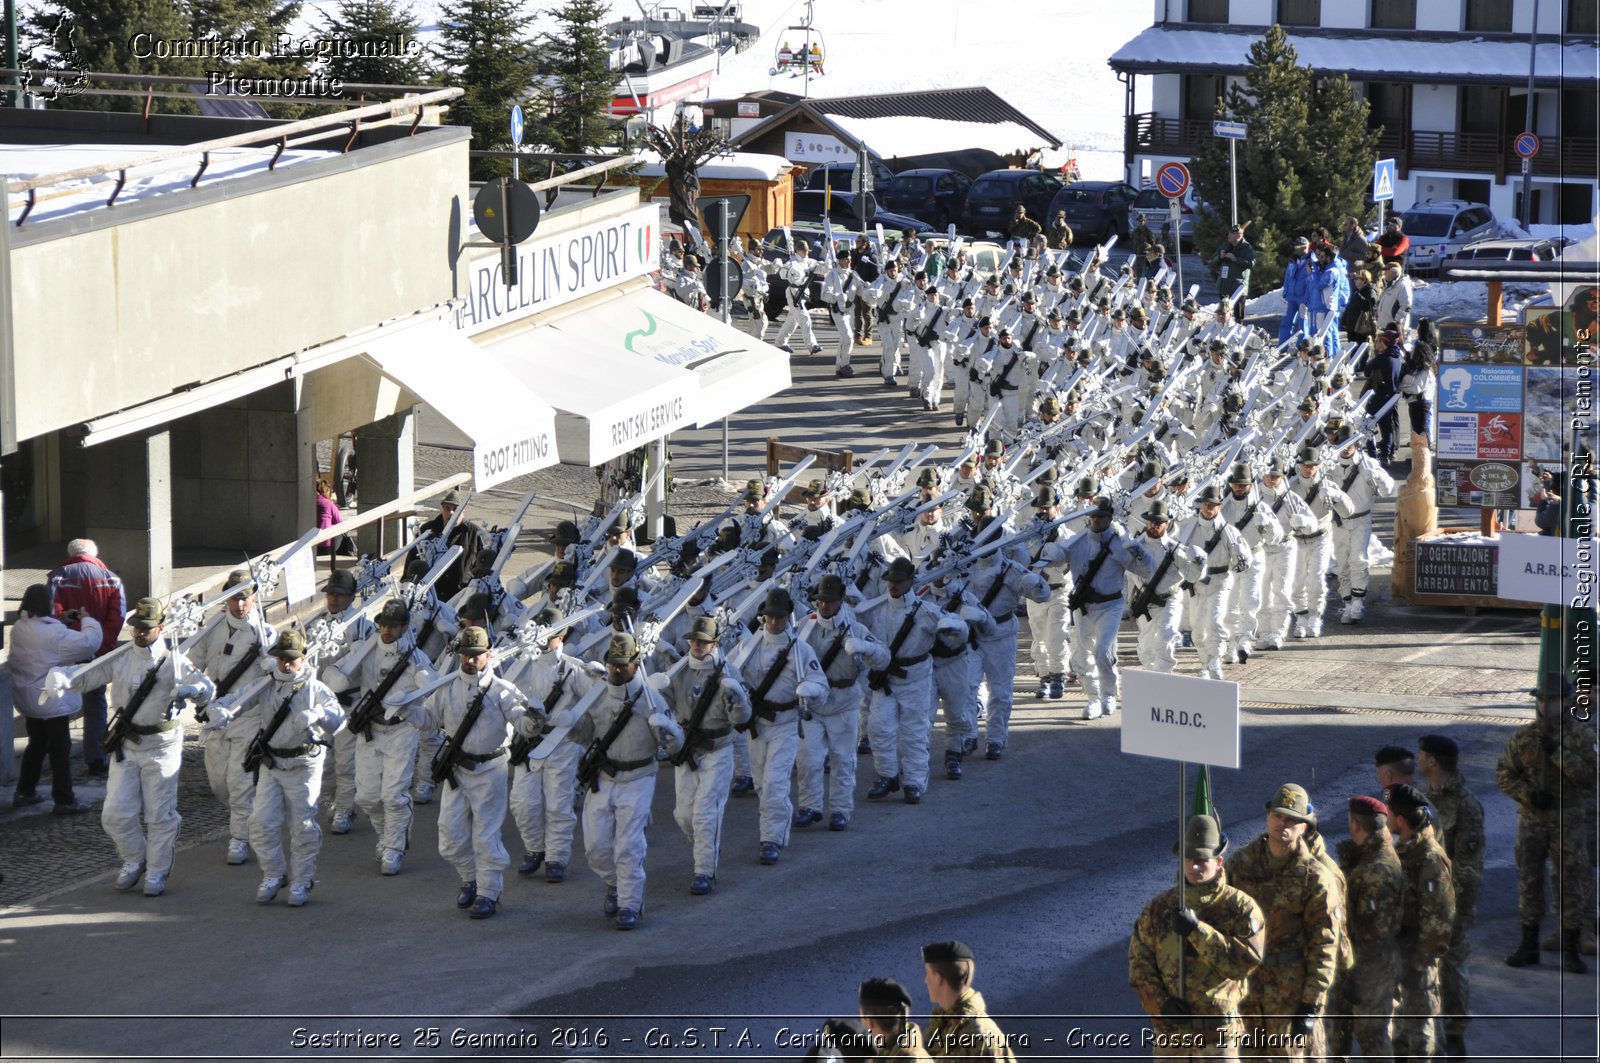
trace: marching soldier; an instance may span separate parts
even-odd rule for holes
[[[1194,642],[1208,679],[1223,680],[1222,656],[1228,642],[1227,611],[1233,576],[1251,568],[1251,551],[1240,530],[1222,518],[1223,491],[1212,483],[1201,490],[1196,503],[1197,511],[1177,532],[1176,539],[1185,546],[1198,546],[1204,557],[1204,571],[1198,579],[1188,581],[1188,613]]]
[[[1373,505],[1394,491],[1394,481],[1376,460],[1360,451],[1348,425],[1343,425],[1334,434],[1334,441],[1341,446],[1339,462],[1340,489],[1350,500],[1351,512],[1334,512],[1333,550],[1335,570],[1343,603],[1340,618],[1341,624],[1359,623],[1364,615],[1364,600],[1367,593]]]
[[[1238,1042],[1245,1031],[1238,1015],[1248,979],[1262,961],[1266,929],[1262,910],[1248,894],[1228,884],[1223,858],[1228,842],[1215,818],[1197,814],[1186,825],[1180,860],[1186,888],[1167,890],[1148,903],[1139,916],[1129,946],[1129,980],[1157,1033],[1156,1058],[1200,1058],[1239,1059]]]
[[[888,594],[869,609],[860,609],[872,634],[887,650],[891,659],[885,668],[873,671],[867,679],[872,692],[868,722],[871,749],[878,777],[867,793],[868,800],[878,800],[903,789],[906,803],[919,803],[925,789],[929,766],[933,665],[929,662],[941,611],[910,592],[916,568],[908,558],[894,558],[886,571]]]
[[[811,646],[796,637],[791,628],[794,603],[787,589],[772,588],[761,609],[762,628],[746,637],[756,642],[740,669],[742,681],[750,693],[752,716],[748,723],[754,783],[759,797],[760,844],[758,861],[764,865],[776,864],[789,838],[793,814],[791,779],[805,719],[811,715],[813,705],[828,695],[829,687]]]
[[[1228,860],[1228,881],[1255,899],[1266,918],[1266,939],[1261,966],[1251,975],[1244,1019],[1267,1058],[1301,1059],[1317,1055],[1313,1043],[1335,974],[1338,957],[1338,884],[1309,848],[1306,837],[1314,812],[1306,791],[1296,784],[1284,784],[1267,804],[1267,832]]]
[[[1032,544],[1032,569],[1043,578],[1049,591],[1047,599],[1041,602],[1024,599],[1031,636],[1031,656],[1039,680],[1038,697],[1059,700],[1064,697],[1066,662],[1066,647],[1070,626],[1070,612],[1067,602],[1070,586],[1070,574],[1067,562],[1066,544],[1074,529],[1061,524]],[[1060,494],[1054,485],[1040,487],[1034,499],[1035,521],[1050,522],[1061,517]],[[1043,405],[1047,408],[1053,400],[1047,399]]]
[[[291,629],[280,634],[268,652],[276,661],[272,684],[264,688],[255,705],[259,729],[252,742],[261,761],[249,826],[251,844],[264,873],[255,897],[257,904],[269,904],[288,879],[290,908],[305,906],[313,886],[322,837],[316,813],[323,772],[322,751],[332,734],[344,725],[345,714],[332,691],[316,679],[306,665],[304,636]],[[251,709],[243,704],[236,710],[219,705],[212,710],[220,716]],[[282,843],[285,827],[290,838],[287,862]]]
[[[822,272],[824,267],[810,258],[809,244],[804,239],[796,242],[794,256],[776,272],[786,282],[784,319],[774,343],[788,354],[795,353],[788,342],[797,329],[813,355],[821,353],[823,349],[815,336],[808,305],[810,283],[813,277]]]
[[[1224,659],[1247,663],[1255,647],[1258,619],[1263,599],[1263,585],[1267,564],[1267,549],[1281,541],[1285,533],[1270,505],[1256,488],[1255,477],[1248,464],[1238,461],[1229,471],[1229,495],[1222,506],[1222,518],[1240,531],[1249,550],[1250,566],[1235,575],[1230,591],[1227,620],[1232,656],[1224,652]]]
[[[920,400],[925,411],[934,412],[943,384],[943,352],[941,348],[941,325],[948,309],[942,304],[939,290],[934,288],[920,289],[922,296],[912,310],[907,323],[907,333],[909,344],[909,384],[911,397]]]
[[[721,630],[715,617],[703,615],[695,619],[687,637],[689,652],[686,664],[668,679],[663,675],[652,677],[683,733],[682,746],[674,756],[676,801],[673,817],[691,844],[694,871],[689,890],[694,896],[713,893],[720,856],[720,836],[733,773],[732,740],[733,728],[749,722],[751,711],[749,696],[736,671],[727,668],[719,649]]]
[[[645,878],[646,835],[658,768],[657,753],[664,746],[670,754],[682,748],[683,734],[659,697],[638,673],[642,652],[632,634],[613,635],[605,655],[607,685],[603,694],[574,727],[576,740],[585,746],[578,777],[580,785],[590,790],[584,801],[585,854],[590,866],[608,887],[602,909],[618,930],[633,930],[643,916]]]
[[[1173,672],[1177,647],[1181,638],[1180,628],[1182,603],[1179,585],[1203,576],[1205,557],[1199,546],[1186,546],[1170,535],[1171,511],[1166,499],[1156,499],[1140,516],[1146,523],[1144,547],[1153,559],[1153,570],[1142,573],[1128,572],[1126,592],[1138,633],[1138,658],[1142,668],[1167,673]]]
[[[1396,1055],[1421,1059],[1431,1058],[1435,1047],[1433,1021],[1440,1011],[1438,964],[1449,948],[1454,918],[1455,899],[1450,864],[1434,833],[1425,797],[1414,787],[1399,783],[1386,791],[1397,837],[1396,849],[1406,882],[1398,938],[1402,959],[1393,1035]]]
[[[1348,495],[1322,475],[1320,456],[1314,447],[1302,446],[1297,456],[1298,475],[1289,488],[1303,500],[1316,524],[1313,531],[1294,531],[1297,546],[1295,573],[1293,581],[1293,602],[1295,613],[1295,637],[1300,638],[1320,638],[1327,595],[1326,573],[1331,552],[1332,517],[1336,513],[1354,513],[1355,509]]]
[[[338,695],[339,703],[347,714],[354,705],[357,691],[346,692],[328,682],[329,671],[335,663],[375,633],[373,622],[365,618],[354,619],[356,582],[353,570],[346,568],[331,573],[325,586],[325,600],[328,622],[335,624],[346,624],[338,652],[318,664],[324,669],[323,681]],[[335,733],[333,740],[334,793],[330,828],[334,834],[348,834],[359,798],[356,759],[356,736],[346,728]]]
[[[1126,572],[1153,573],[1154,565],[1150,554],[1113,520],[1115,508],[1109,496],[1097,498],[1088,528],[1075,535],[1067,544],[1067,562],[1074,583],[1068,605],[1074,616],[1071,632],[1071,659],[1073,670],[1081,679],[1087,699],[1082,718],[1091,720],[1116,713],[1119,676],[1116,659],[1116,636],[1125,605],[1122,593]]]
[[[798,828],[821,822],[826,813],[830,830],[845,830],[853,811],[856,759],[855,749],[860,719],[862,679],[866,671],[886,668],[890,659],[888,651],[855,616],[844,602],[845,586],[840,576],[830,574],[819,580],[815,609],[805,626],[806,638],[818,661],[830,690],[815,706],[811,726],[802,737],[796,763],[799,804],[793,822]]]
[[[1004,1034],[987,1013],[983,996],[973,988],[975,968],[974,953],[965,943],[951,940],[929,944],[922,949],[926,983],[932,1006],[926,1041],[928,1053],[935,1060],[989,1061],[1007,1063],[1015,1059]]]
[[[1281,458],[1273,455],[1262,478],[1261,497],[1285,533],[1275,542],[1267,542],[1264,547],[1264,566],[1262,576],[1262,602],[1257,628],[1260,645],[1267,650],[1279,650],[1289,632],[1290,619],[1294,612],[1293,598],[1299,536],[1317,530],[1317,520],[1300,496],[1291,490],[1285,476],[1286,468]]]
[[[404,602],[394,598],[383,605],[376,618],[376,645],[353,664],[335,663],[324,672],[323,681],[337,695],[348,691],[347,715],[370,697],[378,703],[368,708],[369,716],[355,732],[348,726],[335,737],[335,751],[340,734],[349,732],[356,745],[354,752],[357,799],[376,831],[381,874],[396,875],[408,846],[413,810],[411,794],[420,734],[405,708],[393,709],[385,701],[420,688],[437,677],[429,661],[416,647],[410,635],[410,612]]]
[[[234,569],[225,580],[223,591],[235,591],[225,602],[222,620],[199,638],[191,651],[192,658],[207,674],[217,689],[217,699],[224,699],[265,664],[260,656],[273,644],[276,636],[257,608],[254,580],[248,567]],[[249,820],[256,783],[242,767],[244,755],[260,724],[249,711],[237,714],[226,724],[206,718],[205,711],[196,714],[203,724],[206,774],[213,792],[229,811],[229,838],[226,859],[230,865],[242,865],[248,857]]]
[[[1519,876],[1520,945],[1505,961],[1513,967],[1539,964],[1539,927],[1545,908],[1545,864],[1554,864],[1554,885],[1562,935],[1563,966],[1568,972],[1583,973],[1587,968],[1580,954],[1581,919],[1590,902],[1590,871],[1581,802],[1592,792],[1596,781],[1596,752],[1593,734],[1568,718],[1566,703],[1574,688],[1564,673],[1548,672],[1534,691],[1538,708],[1536,721],[1516,729],[1496,765],[1499,788],[1518,805],[1518,833],[1515,850]]]
[[[1449,858],[1456,902],[1450,947],[1440,961],[1440,985],[1446,1055],[1457,1058],[1466,1056],[1464,1033],[1469,1020],[1469,984],[1467,962],[1470,955],[1469,931],[1474,924],[1484,859],[1484,816],[1481,804],[1468,788],[1457,767],[1459,752],[1456,742],[1445,735],[1428,734],[1418,740],[1417,767],[1428,783],[1427,796],[1432,807],[1438,811],[1438,825],[1445,854]]]
[[[459,666],[453,681],[411,707],[410,716],[422,728],[442,728],[448,737],[435,772],[446,785],[441,800],[438,829],[440,855],[458,872],[462,883],[455,904],[475,920],[494,916],[503,887],[503,873],[510,861],[501,837],[508,804],[508,776],[505,769],[506,741],[512,730],[528,738],[539,734],[541,719],[527,709],[522,694],[513,685],[493,673],[488,632],[478,626],[463,627],[453,647]]]
[[[1363,795],[1349,799],[1349,840],[1339,845],[1340,863],[1346,877],[1348,932],[1354,951],[1354,967],[1341,978],[1343,1001],[1328,1025],[1329,1052],[1335,1057],[1348,1058],[1355,1041],[1359,1041],[1363,1059],[1384,1059],[1394,1054],[1389,1030],[1402,963],[1397,937],[1400,927],[1405,880],[1388,825],[1391,812],[1382,801]]]
[[[101,822],[123,862],[115,880],[115,889],[128,892],[144,877],[144,895],[161,896],[171,873],[176,841],[182,818],[176,808],[183,739],[180,716],[185,702],[202,707],[214,696],[215,686],[205,673],[161,639],[166,612],[159,598],[141,598],[128,619],[134,648],[123,653],[102,656],[83,668],[72,680],[71,689],[82,691],[110,685],[109,700],[116,713],[107,731],[104,746],[110,758]]]
[[[547,606],[533,620],[547,632],[543,653],[517,674],[516,685],[531,706],[538,706],[544,718],[538,740],[522,739],[512,749],[510,811],[524,845],[524,856],[517,868],[519,876],[530,877],[544,865],[547,883],[562,883],[570,860],[577,817],[574,799],[579,758],[582,751],[570,729],[541,760],[531,759],[531,753],[553,730],[548,720],[585,697],[598,680],[601,666],[589,666],[564,651],[570,630],[559,607]]]
[[[822,297],[829,310],[830,316],[838,332],[835,375],[840,378],[854,377],[854,369],[849,365],[855,342],[853,322],[856,278],[851,266],[851,254],[849,250],[841,250],[837,253],[835,267],[827,273],[823,283]]]
[[[975,751],[977,743],[977,697],[973,678],[976,641],[993,632],[993,619],[965,589],[965,583],[949,587],[949,598],[935,628],[935,638],[931,651],[935,710],[943,712],[945,740],[944,764],[947,780],[958,781],[962,778],[964,758]]]
[[[899,260],[891,259],[883,264],[882,274],[864,296],[876,309],[876,317],[881,324],[880,339],[881,344],[880,371],[886,386],[893,386],[901,371],[899,349],[904,337],[904,317],[909,308],[910,293],[913,285],[901,276]]]

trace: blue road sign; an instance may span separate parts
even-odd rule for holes
[[[524,117],[520,105],[514,105],[511,111],[510,120],[510,135],[513,146],[520,147],[523,141],[524,125]]]
[[[1213,122],[1214,137],[1235,140],[1247,140],[1247,125],[1242,122],[1217,120]]]
[[[1394,159],[1380,159],[1375,162],[1373,174],[1373,198],[1375,202],[1391,201],[1395,198],[1396,167]]]

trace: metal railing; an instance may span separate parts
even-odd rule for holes
[[[26,204],[14,225],[21,227],[36,205],[38,189],[61,183],[115,173],[119,176],[106,205],[113,206],[125,185],[129,169],[199,155],[201,161],[189,187],[197,187],[210,162],[210,152],[233,147],[277,145],[267,169],[272,170],[289,146],[320,140],[337,131],[348,130],[350,134],[341,151],[347,154],[356,144],[363,129],[393,124],[396,116],[414,111],[408,136],[416,134],[426,108],[464,95],[461,88],[446,88],[407,98],[365,105],[343,113],[300,120],[279,125],[271,129],[238,134],[169,148],[127,159],[81,167],[22,180],[5,179],[7,191],[26,193]],[[368,124],[367,118],[387,119]]]

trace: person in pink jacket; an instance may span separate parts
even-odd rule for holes
[[[22,808],[44,800],[36,791],[46,756],[50,759],[52,794],[57,815],[87,812],[91,806],[77,801],[72,782],[70,718],[81,710],[81,695],[71,691],[56,697],[41,698],[47,673],[54,667],[91,660],[101,645],[102,627],[93,617],[73,610],[56,620],[49,587],[36,583],[25,590],[21,605],[21,619],[11,628],[9,666],[14,707],[24,716],[28,742],[22,758],[13,805]],[[80,623],[80,630],[73,630],[68,623]]]

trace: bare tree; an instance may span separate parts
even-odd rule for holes
[[[701,165],[724,148],[726,141],[721,134],[707,127],[692,129],[681,111],[672,126],[667,128],[652,125],[647,128],[644,137],[646,144],[662,158],[669,189],[669,218],[682,229],[692,243],[703,246],[707,242],[701,230],[696,203],[700,193],[698,170]]]

